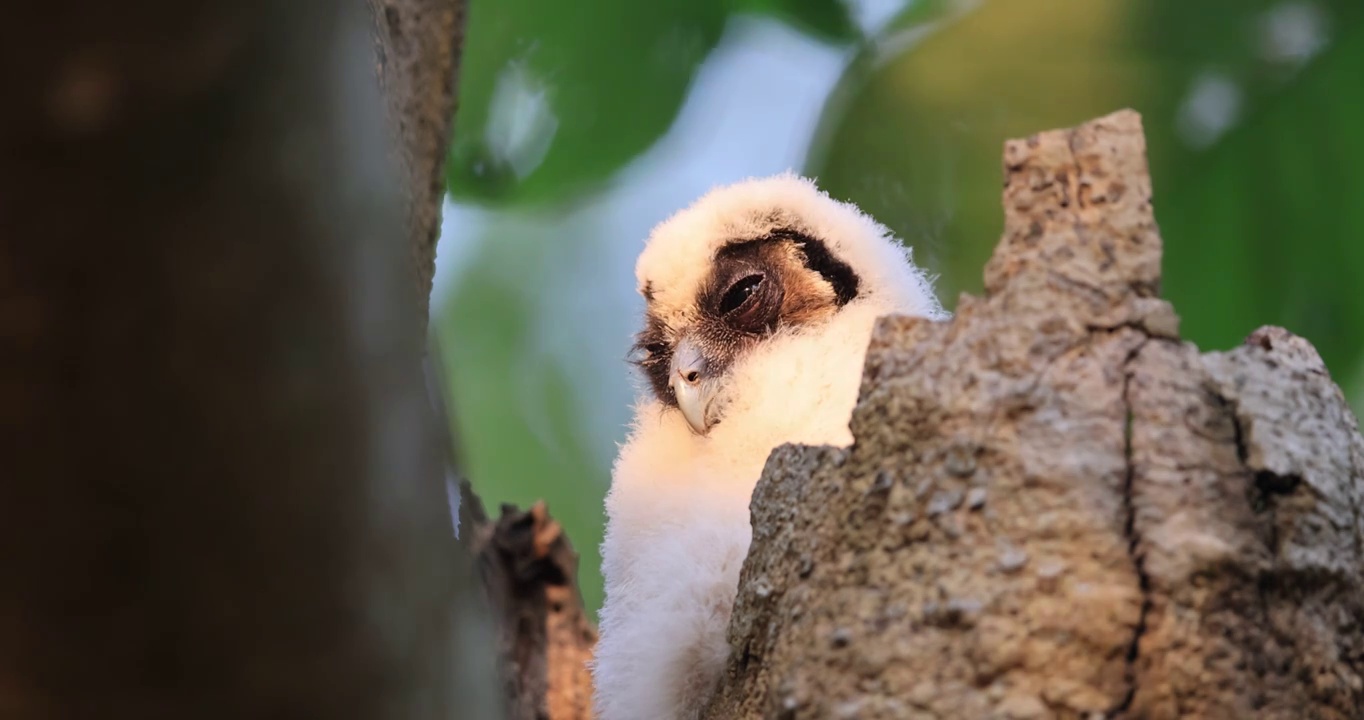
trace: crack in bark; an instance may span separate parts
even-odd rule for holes
[[[1335,483],[1339,458],[1307,440],[1335,410],[1309,393],[1285,400],[1302,376],[1263,376],[1276,367],[1218,378],[1218,367],[1179,337],[1175,310],[1157,296],[1160,239],[1152,218],[1146,167],[1123,154],[1143,152],[1132,116],[1111,121],[1122,137],[1104,137],[1109,128],[1069,134],[1070,167],[1054,135],[1006,145],[1006,233],[985,271],[986,297],[965,302],[952,322],[959,326],[930,333],[918,322],[888,322],[874,337],[854,414],[854,450],[840,451],[838,470],[820,464],[826,450],[774,454],[750,505],[754,526],[771,525],[764,537],[754,536],[744,582],[772,582],[780,604],[741,591],[729,632],[745,642],[704,717],[1297,717],[1329,704],[1333,717],[1353,717],[1359,694],[1358,559],[1295,551],[1330,530],[1342,550],[1364,542],[1358,528],[1352,541],[1334,524],[1364,515],[1364,500],[1355,487],[1347,510],[1333,483],[1329,508],[1310,508],[1324,471]],[[940,542],[906,535],[900,544],[883,541],[887,511],[918,519],[934,502],[921,492],[892,492],[885,508],[876,492],[885,469],[957,477],[950,458],[959,438],[978,433],[991,453],[976,481],[991,490],[985,512],[970,526],[955,525]],[[970,630],[942,631],[960,619],[942,613],[943,601],[1005,596]],[[1114,203],[1112,217],[1057,212],[1058,191],[1068,206]],[[1265,561],[1266,521],[1280,521],[1284,556]],[[833,564],[815,575],[800,568],[811,547]],[[1351,452],[1355,476],[1364,471],[1364,444],[1356,435]],[[1265,405],[1292,402],[1309,413],[1272,414]],[[1248,464],[1301,474],[1306,482],[1263,472],[1258,477]],[[1250,513],[1246,501],[1267,500],[1279,514]],[[1285,349],[1301,365],[1307,349],[1296,341]],[[1131,173],[1123,188],[1103,179]],[[1222,375],[1243,370],[1234,356]],[[929,353],[954,353],[945,360],[925,361]],[[1071,450],[1075,457],[1055,462],[1055,453]],[[865,498],[844,488],[874,488]]]
[[[1133,435],[1135,420],[1130,393],[1133,376],[1132,364],[1140,352],[1152,339],[1148,334],[1147,338],[1130,351],[1123,364],[1124,372],[1122,399],[1125,411],[1124,448],[1126,475],[1123,490],[1123,505],[1125,513],[1125,535],[1128,541],[1128,555],[1137,574],[1142,598],[1141,610],[1126,657],[1126,675],[1130,686],[1124,698],[1107,715],[1119,715],[1127,712],[1135,698],[1138,687],[1136,663],[1140,655],[1140,642],[1146,631],[1148,614],[1152,606],[1150,595],[1150,582],[1138,547],[1140,540],[1136,527],[1136,508],[1133,498],[1135,471],[1133,459]]]
[[[1364,508],[1360,502],[1361,498],[1356,494],[1352,503],[1355,531],[1356,557],[1364,557]],[[1364,468],[1356,464],[1352,476],[1352,482],[1364,486]],[[1358,460],[1364,460],[1364,458],[1354,458]]]
[[[1219,389],[1213,389],[1213,395],[1220,407],[1226,411],[1232,423],[1241,477],[1247,481],[1246,490],[1253,512],[1268,514],[1268,547],[1272,557],[1277,557],[1281,551],[1276,496],[1291,494],[1301,487],[1307,487],[1299,474],[1279,474],[1267,469],[1251,467],[1245,429],[1241,418],[1239,401],[1225,396]]]

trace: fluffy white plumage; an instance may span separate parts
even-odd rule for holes
[[[594,664],[595,711],[599,720],[682,720],[694,717],[713,690],[729,651],[725,634],[741,568],[750,543],[750,494],[772,449],[783,443],[847,445],[852,439],[847,425],[858,391],[866,347],[875,319],[894,313],[940,318],[945,315],[924,274],[911,263],[909,252],[883,227],[851,205],[834,201],[802,177],[786,174],[717,188],[654,229],[637,264],[637,280],[653,315],[671,328],[698,317],[697,305],[722,247],[790,230],[818,240],[857,275],[857,296],[810,323],[778,324],[775,331],[747,345],[725,370],[723,419],[702,436],[693,431],[677,408],[647,391],[638,402],[631,434],[619,453],[606,503],[608,525],[602,549],[606,594]]]

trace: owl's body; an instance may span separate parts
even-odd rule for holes
[[[784,443],[847,445],[852,439],[847,425],[857,396],[868,339],[877,317],[889,314],[944,316],[927,280],[887,231],[850,205],[835,202],[799,176],[784,175],[716,189],[654,230],[636,268],[641,291],[647,302],[646,326],[638,341],[649,390],[637,405],[633,429],[616,462],[607,502],[608,530],[602,547],[606,594],[594,664],[595,708],[599,720],[683,720],[695,717],[712,692],[729,653],[725,632],[751,535],[748,504],[770,451]]]

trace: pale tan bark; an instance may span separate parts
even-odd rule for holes
[[[1008,142],[1005,147],[1005,235],[985,271],[985,298],[963,297],[950,322],[889,317],[872,337],[849,449],[784,446],[773,453],[752,501],[754,535],[729,632],[734,655],[707,718],[1364,718],[1364,442],[1342,396],[1309,343],[1275,327],[1256,331],[1242,348],[1204,355],[1178,339],[1175,311],[1158,297],[1161,255],[1139,116],[1127,110],[1075,128]]]

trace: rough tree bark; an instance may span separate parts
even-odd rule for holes
[[[383,164],[385,141],[369,62],[369,25],[359,5],[317,0],[115,3],[76,0],[13,6],[0,58],[8,83],[0,127],[0,514],[0,718],[454,717],[464,707],[452,693],[454,550],[420,368],[421,333],[412,307],[397,198]]]
[[[543,502],[537,502],[526,512],[505,504],[497,521],[489,520],[480,502],[465,482],[462,509],[465,515],[463,525],[471,529],[470,540],[499,630],[499,648],[508,709],[506,717],[512,720],[590,720],[592,681],[586,665],[596,641],[596,631],[582,607],[577,581],[577,557],[560,525],[550,517]]]
[[[461,540],[473,557],[494,619],[505,717],[515,720],[586,720],[591,717],[591,686],[586,664],[596,640],[595,630],[583,609],[577,585],[577,558],[567,539],[541,502],[525,512],[505,505],[498,520],[490,521],[468,481],[460,482]],[[443,171],[457,99],[459,61],[467,9],[464,0],[370,0],[379,79],[387,97],[389,129],[394,139],[391,155],[405,190],[412,267],[418,281],[420,317],[426,322],[445,186]],[[449,452],[449,461],[456,463],[456,452]]]
[[[754,534],[729,632],[734,655],[708,718],[1364,718],[1364,442],[1342,396],[1309,343],[1278,328],[1263,328],[1230,352],[1204,354],[1178,339],[1175,311],[1158,297],[1161,255],[1139,117],[1126,110],[1070,130],[1049,132],[1005,144],[1005,235],[985,271],[985,298],[964,297],[950,322],[885,318],[872,338],[849,449],[783,446],[770,458],[751,504]]]
[[[369,0],[379,83],[386,99],[387,115],[391,136],[390,155],[403,187],[412,266],[423,325],[427,322],[441,222],[441,203],[445,193],[444,166],[457,105],[459,72],[467,7],[465,0]]]

